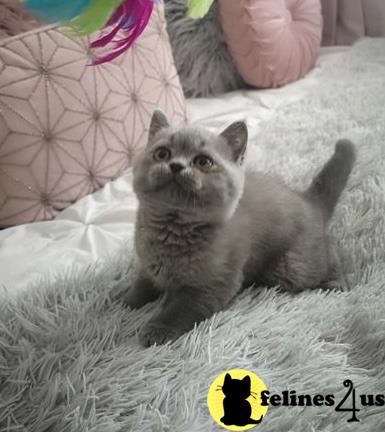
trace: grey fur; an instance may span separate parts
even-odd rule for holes
[[[163,113],[155,112],[150,129],[152,133],[147,148],[134,162],[134,189],[140,201],[136,227],[136,249],[140,263],[139,278],[124,300],[132,307],[140,307],[164,293],[164,302],[160,313],[153,317],[140,333],[141,342],[145,345],[173,340],[192,328],[194,324],[223,309],[242,287],[256,282],[275,285],[294,292],[316,287],[328,278],[331,266],[328,241],[325,232],[326,225],[353,166],[355,155],[353,145],[347,141],[338,141],[335,153],[318,175],[305,193],[295,192],[278,180],[262,174],[246,174],[242,163],[247,141],[247,128],[243,122],[235,122],[218,136],[204,130],[190,128],[175,130],[167,124]],[[201,153],[207,155],[215,162],[212,168],[202,170],[192,164]],[[170,156],[161,161],[155,160],[160,149],[168,149]],[[172,163],[180,165],[178,173],[173,173],[170,167]]]
[[[197,20],[191,19],[187,16],[186,0],[165,0],[165,10],[167,22],[167,27],[177,69],[185,94],[190,97],[203,97],[245,87],[244,83],[236,68],[228,49],[218,16],[217,1],[206,16],[202,19]]]

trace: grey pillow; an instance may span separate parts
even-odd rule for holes
[[[236,68],[231,56],[228,50],[218,16],[218,6],[216,1],[206,16],[202,19],[194,20],[187,17],[187,0],[164,0],[168,31],[176,65],[185,95],[189,97],[203,97],[226,92],[234,89],[246,87]]]

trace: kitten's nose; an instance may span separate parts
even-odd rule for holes
[[[169,164],[171,170],[173,174],[176,174],[180,172],[185,168],[184,165],[178,162],[173,162]]]

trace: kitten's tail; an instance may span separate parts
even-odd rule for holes
[[[258,419],[260,420],[255,420],[251,418],[249,419],[248,424],[257,424],[261,423],[263,419],[263,415],[260,415],[262,416]]]
[[[350,173],[354,165],[356,157],[355,146],[348,140],[339,140],[336,144],[334,154],[324,166],[318,175],[314,179],[308,190],[305,192],[305,196],[312,201],[316,202],[320,205],[326,221],[330,219],[336,204],[342,192],[345,187]]]

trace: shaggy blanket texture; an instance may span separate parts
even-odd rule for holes
[[[208,415],[206,400],[209,385],[216,376],[228,369],[243,368],[256,373],[264,380],[271,392],[278,393],[288,389],[311,394],[334,394],[338,402],[346,393],[343,380],[352,379],[357,395],[385,393],[385,217],[385,40],[364,40],[323,72],[322,83],[307,99],[279,110],[274,119],[266,124],[257,142],[250,144],[249,160],[256,168],[280,174],[293,186],[303,187],[332,153],[335,141],[342,136],[354,139],[358,149],[358,162],[332,221],[331,232],[343,253],[343,265],[346,282],[333,291],[315,290],[292,296],[276,289],[250,288],[237,297],[229,308],[213,317],[173,344],[145,349],[138,345],[136,333],[157,306],[149,305],[140,311],[127,311],[114,296],[132,277],[132,245],[108,262],[81,272],[70,272],[50,281],[44,281],[17,301],[7,301],[0,305],[0,430],[34,432],[92,432],[145,431],[204,432],[221,430]],[[335,412],[333,407],[272,407],[256,430],[269,432],[306,431],[343,432],[347,431],[378,432],[385,430],[385,406],[362,407],[357,399],[359,423],[348,423],[351,412]],[[351,397],[345,406],[351,407]]]

